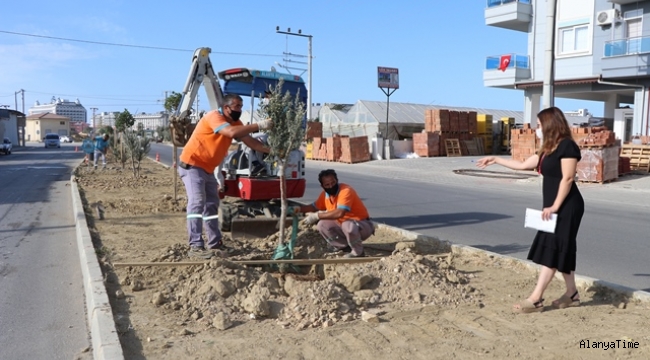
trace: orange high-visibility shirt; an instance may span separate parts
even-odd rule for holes
[[[231,145],[232,139],[219,133],[220,130],[228,126],[243,126],[241,121],[230,122],[221,114],[215,110],[207,113],[201,118],[187,143],[184,147],[179,160],[192,166],[199,167],[209,173],[213,173],[215,168],[219,166],[227,154],[229,146]]]
[[[318,198],[313,204],[317,209],[321,210],[332,211],[336,209],[342,209],[347,210],[342,218],[336,220],[341,223],[347,220],[365,220],[369,218],[369,214],[365,206],[353,188],[345,184],[339,183],[339,190],[337,194],[332,196],[323,191]]]

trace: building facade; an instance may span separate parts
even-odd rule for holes
[[[25,136],[27,141],[42,141],[46,134],[53,133],[57,134],[61,136],[70,135],[70,119],[67,117],[51,113],[40,113],[26,116]]]
[[[626,0],[556,0],[556,6],[553,42],[554,58],[554,97],[581,100],[602,102],[604,118],[612,121],[617,138],[628,142],[633,135],[648,135],[649,123],[650,67],[647,60],[650,54],[650,26],[643,24],[650,20],[650,1]],[[524,122],[534,124],[536,115],[540,108],[545,74],[548,70],[545,61],[547,46],[547,18],[549,0],[487,0],[485,19],[487,25],[528,33],[528,54],[502,54],[487,57],[483,77],[485,86],[523,90],[524,94]],[[631,105],[629,110],[623,104]]]
[[[154,131],[160,127],[165,127],[169,125],[169,114],[165,112],[161,111],[161,112],[149,114],[145,113],[142,113],[134,115],[135,121],[132,130],[137,131],[141,123],[144,130]]]
[[[73,102],[66,99],[52,97],[50,104],[41,104],[37,101],[34,105],[27,110],[29,115],[49,113],[66,117],[69,119],[70,125],[76,128],[84,128],[83,124],[87,123],[87,112],[84,106],[80,102],[78,98]]]

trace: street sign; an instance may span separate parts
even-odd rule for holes
[[[399,88],[399,74],[397,68],[378,67],[378,87],[382,88],[397,89]]]

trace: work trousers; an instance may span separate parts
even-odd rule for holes
[[[105,151],[100,151],[102,150],[95,149],[94,153],[93,162],[93,163],[96,168],[98,159],[101,155],[103,167],[107,166],[106,165],[106,158]]]
[[[359,221],[353,220],[348,220],[340,223],[336,220],[319,220],[317,227],[320,233],[330,245],[338,249],[342,249],[349,246],[353,255],[359,256],[364,253],[362,242],[374,234],[374,224],[369,220],[363,220]]]
[[[188,200],[187,207],[187,228],[190,246],[204,247],[204,240],[202,236],[204,222],[206,226],[206,235],[208,239],[208,248],[213,248],[219,246],[222,240],[222,235],[219,229],[218,218],[218,209],[219,205],[218,186],[215,176],[198,167],[191,167],[187,169],[179,167],[178,169],[179,175],[185,186]]]

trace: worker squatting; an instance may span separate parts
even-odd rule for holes
[[[594,349],[601,349],[605,350],[612,349],[620,349],[618,348],[627,349],[635,349],[639,348],[639,342],[636,341],[632,342],[633,341],[618,340],[606,342],[598,341],[592,341],[586,340],[580,340],[580,349],[586,348],[589,349],[593,348]]]

